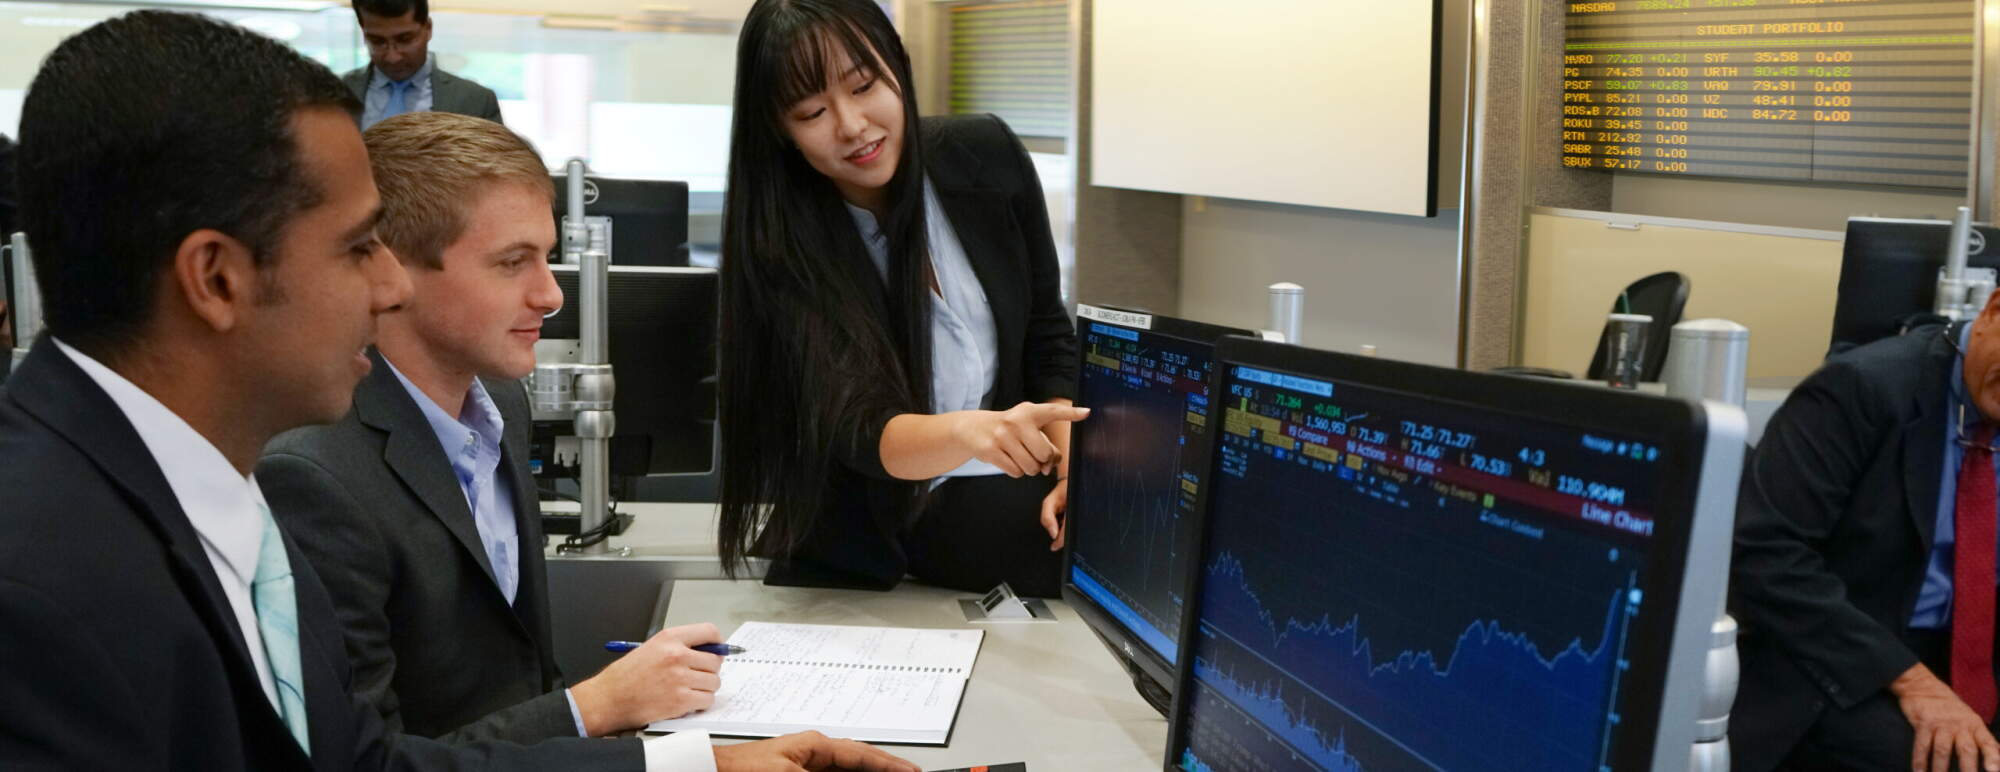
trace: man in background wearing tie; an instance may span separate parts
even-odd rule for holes
[[[2000,698],[1994,677],[1997,514],[1994,417],[2000,417],[2000,294],[1996,294],[1974,321],[1917,330],[1842,353],[1829,360],[1790,395],[1747,460],[1740,489],[1731,588],[1732,612],[1741,623],[1741,681],[1729,726],[1734,769],[1744,772],[1853,769],[2000,770],[2000,749],[1991,730]]]
[[[428,49],[433,30],[427,0],[354,0],[353,5],[369,53],[371,65],[348,72],[342,79],[362,103],[361,126],[364,130],[385,118],[409,112],[431,111],[457,113],[499,122],[503,121],[495,92],[475,82],[438,69]]]

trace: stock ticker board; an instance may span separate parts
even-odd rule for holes
[[[1976,10],[1971,0],[1581,0],[1567,3],[1562,79],[1561,159],[1566,168],[1960,189],[1965,186],[1971,130]]]

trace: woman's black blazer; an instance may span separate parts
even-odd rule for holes
[[[918,126],[928,175],[987,297],[996,327],[999,362],[988,405],[1002,410],[1021,402],[1075,397],[1078,364],[1075,331],[1060,296],[1060,272],[1040,182],[1023,144],[1005,123],[991,114],[923,117]],[[854,428],[832,449],[839,462],[831,472],[824,508],[790,556],[776,559],[766,578],[772,584],[889,589],[905,575],[908,564],[900,539],[910,516],[912,482],[894,480],[882,467],[878,449],[882,432],[894,412],[886,411],[863,420],[838,422]],[[879,290],[880,310],[886,315],[887,292],[873,265],[858,265],[856,280]]]

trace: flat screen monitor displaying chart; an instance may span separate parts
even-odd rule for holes
[[[1171,685],[1195,523],[1194,496],[1207,469],[1210,440],[1210,374],[1216,340],[1244,331],[1120,309],[1080,306],[1078,322],[1082,357],[1078,404],[1092,408],[1092,416],[1072,429],[1064,597],[1122,658],[1162,687]]]
[[[1205,498],[1204,538],[1193,575],[1168,770],[1622,770],[1685,767],[1694,735],[1710,628],[1720,610],[1743,439],[1741,411],[1600,388],[1429,367],[1229,338],[1218,349],[1217,446]]]

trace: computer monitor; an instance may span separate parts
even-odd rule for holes
[[[1938,273],[1945,263],[1951,225],[1950,221],[1854,217],[1847,222],[1830,349],[1833,353],[1899,334],[1904,323],[1933,311]],[[1971,267],[2000,268],[2000,230],[1990,226],[1974,226],[1973,246],[1968,262]]]
[[[619,265],[656,266],[687,266],[689,262],[689,188],[687,182],[615,179],[586,175],[585,216],[610,216],[612,263]],[[554,214],[559,228],[568,210],[566,174],[552,174],[556,194],[553,204]]]
[[[613,367],[615,431],[610,444],[610,471],[614,480],[652,475],[699,475],[711,473],[715,467],[718,285],[715,269],[610,265],[607,286],[608,357]],[[552,269],[566,299],[563,309],[545,320],[536,355],[543,361],[579,361],[578,268],[570,265],[554,265]],[[532,465],[540,479],[574,478],[577,469],[557,462],[562,437],[571,434],[571,420],[537,420]]]
[[[1207,471],[1210,448],[1210,376],[1216,340],[1246,331],[1121,309],[1083,305],[1077,310],[1081,358],[1078,404],[1092,408],[1091,419],[1075,424],[1071,434],[1063,597],[1140,679],[1139,688],[1166,711],[1184,606],[1183,595],[1196,529],[1195,495]]]
[[[1167,770],[1632,770],[1685,768],[1692,750],[1713,623],[1721,613],[1745,423],[1741,410],[1589,386],[1455,370],[1319,351],[1230,337],[1218,345],[1217,448],[1202,503],[1208,509],[1183,642]]]

